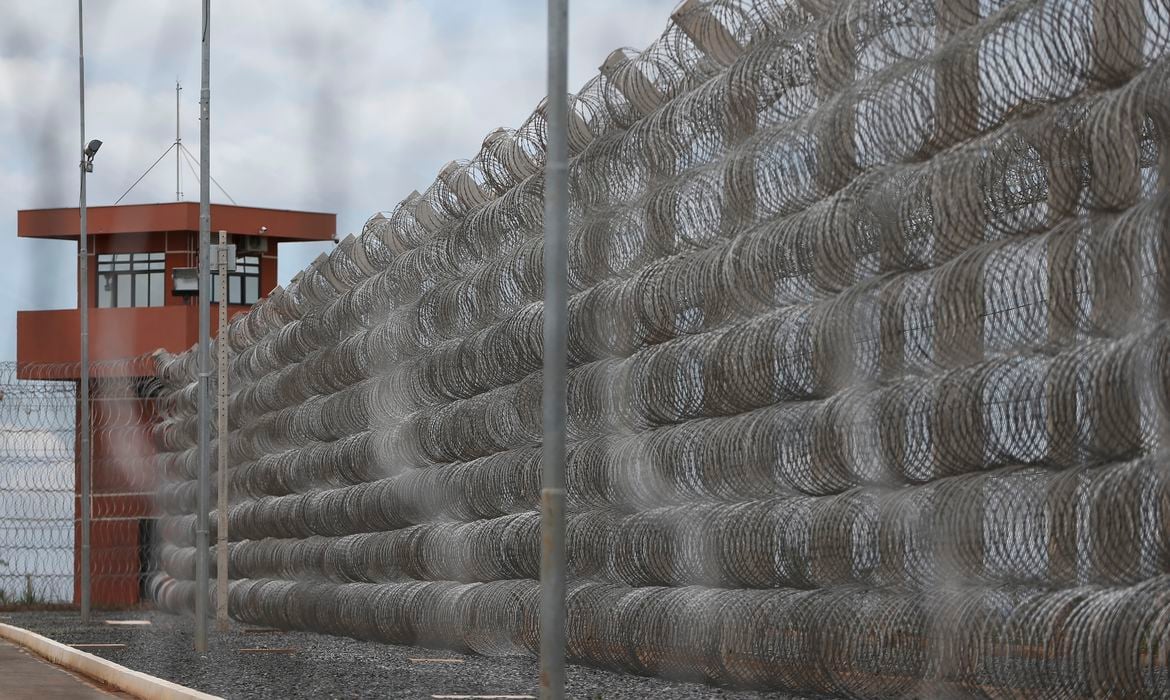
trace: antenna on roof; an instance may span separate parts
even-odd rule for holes
[[[175,139],[143,174],[129,186],[125,192],[115,201],[115,205],[119,204],[173,149],[176,155],[176,201],[182,201],[181,180],[181,164],[185,158],[189,167],[198,180],[197,170],[198,166],[198,161],[181,142],[180,121],[180,101],[181,83],[176,79],[176,126]],[[211,181],[219,190],[233,205],[238,204],[214,177],[210,177]]]
[[[181,167],[182,155],[180,151],[181,145],[180,120],[180,101],[181,83],[176,79],[176,128],[174,146],[176,161],[176,201],[182,201],[181,180]]]

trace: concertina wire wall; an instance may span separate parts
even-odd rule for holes
[[[1164,696],[1170,692],[1170,475],[1167,464],[1170,264],[1170,7],[1166,0],[757,0],[690,1],[646,51],[617,50],[570,103],[570,274],[568,415],[568,654],[575,661],[633,672],[833,695]],[[537,652],[541,411],[543,109],[517,129],[495,129],[472,160],[449,164],[431,186],[369,223],[227,328],[231,385],[229,450],[231,615],[243,622],[502,655]],[[178,611],[193,607],[196,465],[195,352],[160,358],[159,471],[164,573],[152,585],[160,605]]]

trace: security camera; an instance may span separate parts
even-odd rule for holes
[[[259,234],[264,234],[268,231],[268,227],[262,225],[259,229]]]

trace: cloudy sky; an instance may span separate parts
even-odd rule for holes
[[[485,135],[496,126],[518,126],[545,94],[545,2],[541,0],[252,0],[212,3],[212,174],[241,205],[337,212],[339,234],[355,232],[373,212],[390,209],[413,189],[424,189],[446,161],[473,156]],[[75,298],[75,243],[16,239],[17,209],[76,205],[78,188],[77,27],[76,4],[68,0],[6,0],[0,27],[0,260],[0,360],[15,358],[15,310],[71,307]],[[199,41],[200,1],[191,0],[93,0],[86,3],[87,136],[105,141],[87,185],[90,205],[112,204],[174,140],[176,81],[181,81],[182,137],[192,152],[198,154]],[[677,0],[578,0],[570,3],[570,85],[574,90],[591,77],[609,51],[622,45],[642,48],[661,33]],[[136,187],[123,203],[174,201],[174,160],[166,160]],[[284,283],[322,250],[314,244],[282,245],[280,277]],[[184,200],[199,201],[196,177],[183,165]],[[227,201],[216,190],[211,201]]]

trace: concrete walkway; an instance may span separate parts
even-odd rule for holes
[[[83,678],[48,662],[20,647],[0,639],[0,698],[7,700],[109,700],[113,698],[130,698],[126,694],[115,691],[101,689]]]

